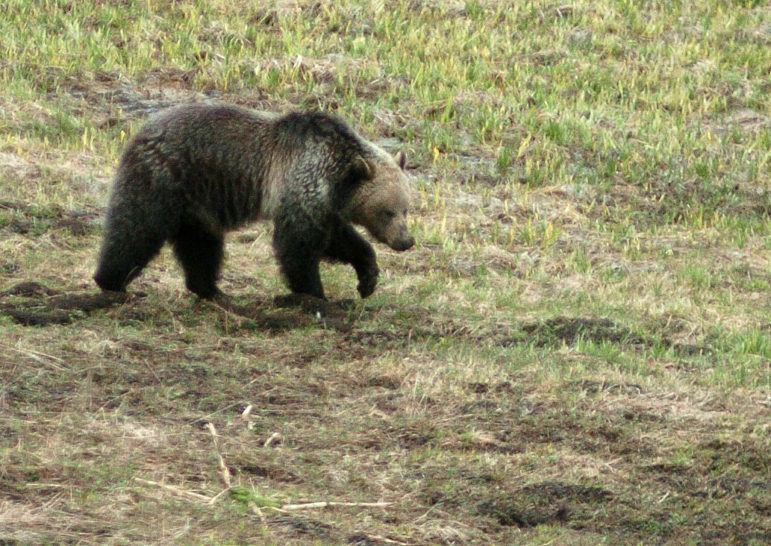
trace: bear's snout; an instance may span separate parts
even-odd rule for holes
[[[406,238],[402,238],[395,241],[390,245],[392,249],[399,251],[405,251],[413,247],[415,242],[414,238],[408,235]]]

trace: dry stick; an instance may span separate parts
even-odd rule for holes
[[[351,507],[386,507],[394,504],[390,502],[345,502],[325,501],[316,502],[295,504],[286,504],[275,509],[280,510],[285,510],[289,511],[294,510],[312,509],[338,506]]]
[[[232,489],[230,472],[221,454],[217,440],[217,431],[213,424],[210,422],[206,425],[212,437],[219,461],[220,473],[223,480],[226,486],[226,488],[214,497],[210,499],[209,504],[213,504],[221,497]],[[259,517],[264,524],[266,524],[265,516],[257,504],[252,501],[247,503],[253,513]],[[248,417],[248,412],[245,410],[244,414]]]
[[[367,536],[370,538],[391,544],[396,544],[404,546],[408,546],[408,543],[402,542],[387,538],[383,536],[379,535],[368,534]]]
[[[230,492],[230,489],[228,486],[209,500],[210,505],[215,503],[226,494]]]
[[[243,411],[241,415],[242,420],[246,423],[247,430],[252,430],[254,426],[254,423],[251,418],[251,412],[253,408],[253,404],[248,404]]]
[[[267,521],[264,514],[261,509],[254,501],[249,501],[248,505],[252,512],[259,517],[263,525],[265,526],[267,525]]]
[[[219,463],[220,474],[226,486],[229,490],[232,486],[231,481],[231,474],[221,454],[217,440],[217,431],[213,424],[210,422],[206,425],[212,437]]]
[[[282,440],[282,437],[280,433],[276,432],[274,432],[264,443],[263,447],[267,448],[273,445],[273,444]]]
[[[217,439],[217,432],[213,424],[210,422],[206,425],[212,437],[213,441],[218,458],[220,470],[220,474],[226,486],[222,491],[209,500],[209,505],[216,503],[220,498],[231,490],[230,472],[225,463],[218,446]]]
[[[210,497],[189,491],[170,485],[137,477],[132,478],[138,482],[153,486],[162,488],[177,495],[190,498],[196,500],[210,502]]]
[[[66,363],[64,360],[55,356],[40,352],[28,349],[21,349],[5,345],[2,345],[3,348],[16,352],[29,358],[34,361],[51,367],[59,371],[65,371],[66,368],[58,365],[53,361],[57,361],[62,363]],[[49,361],[45,359],[49,359],[52,361]]]

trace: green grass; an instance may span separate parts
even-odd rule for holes
[[[612,1],[457,2],[162,1],[94,2],[9,0],[0,5],[0,542],[85,542],[464,544],[729,543],[766,544],[770,533],[768,402],[771,384],[771,12],[763,1],[651,2]],[[221,286],[237,303],[229,310],[197,301],[184,290],[179,269],[167,250],[130,286],[135,298],[105,309],[91,280],[111,175],[126,140],[156,111],[184,101],[213,99],[263,109],[319,108],[337,113],[374,141],[406,152],[416,190],[411,225],[417,247],[401,255],[376,246],[382,273],[377,291],[365,302],[357,300],[351,268],[330,265],[321,270],[329,299],[355,302],[325,308],[325,315],[275,307],[273,297],[286,291],[271,253],[271,226],[254,225],[230,236]],[[29,280],[43,285],[12,289]]]

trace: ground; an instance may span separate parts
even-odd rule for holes
[[[771,543],[771,218],[771,9],[764,2],[636,3],[583,0],[572,2],[272,2],[219,1],[38,2],[10,0],[0,10],[0,543],[538,544]],[[326,265],[321,271],[329,301],[287,297],[271,249],[271,225],[254,224],[229,235],[221,287],[229,297],[212,304],[190,295],[168,248],[123,294],[100,294],[92,280],[111,177],[124,142],[155,111],[184,101],[213,99],[274,111],[313,107],[336,113],[389,151],[405,150],[416,193],[410,225],[418,243],[404,254],[376,245],[382,275],[374,296],[360,301],[352,268]]]

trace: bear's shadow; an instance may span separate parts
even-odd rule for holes
[[[316,324],[328,329],[350,331],[352,324],[352,315],[351,310],[356,304],[350,299],[335,301],[324,300],[309,295],[299,294],[289,294],[277,296],[268,300],[252,299],[245,305],[236,304],[230,296],[221,294],[212,301],[200,300],[201,304],[215,306],[244,325],[251,324],[258,330],[287,330],[307,327]]]
[[[231,327],[249,327],[254,329],[271,331],[304,328],[316,324],[326,328],[344,331],[349,331],[351,327],[351,309],[354,305],[353,300],[328,301],[306,295],[290,294],[264,300],[256,299],[245,305],[235,303],[232,297],[222,294],[211,301],[199,300],[196,305],[211,306],[223,314]],[[135,302],[145,298],[146,294],[140,292],[124,293],[104,291],[62,292],[36,282],[23,282],[0,293],[0,316],[4,315],[24,326],[42,326],[71,323],[97,310]]]

